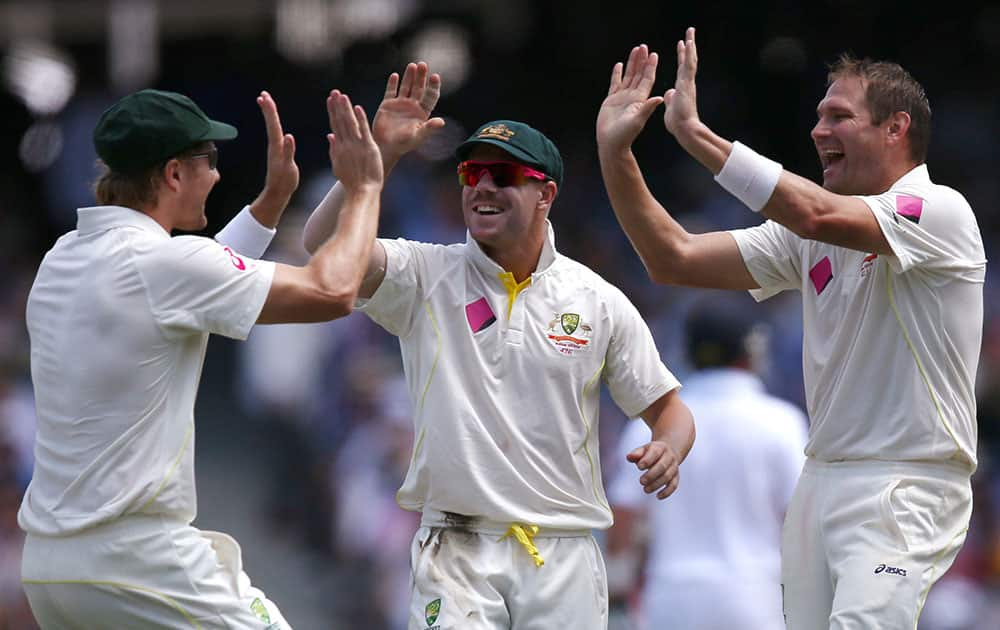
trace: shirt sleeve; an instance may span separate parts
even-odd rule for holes
[[[195,236],[172,237],[141,257],[138,262],[155,320],[167,336],[173,337],[199,332],[213,333],[236,339],[245,339],[258,317],[269,292],[274,272],[274,263],[244,257],[212,239]]]
[[[631,420],[624,428],[614,451],[614,471],[607,488],[607,496],[609,501],[613,506],[634,509],[642,508],[648,502],[648,498],[639,482],[640,472],[635,465],[626,460],[626,455],[636,448],[649,442],[651,438],[651,431],[643,420]]]
[[[934,191],[902,189],[888,191],[880,195],[859,197],[869,206],[893,252],[887,260],[892,270],[899,273],[918,267],[974,281],[982,281],[981,274],[985,267],[985,258],[980,231],[973,212],[965,199],[955,191],[941,186]]]
[[[680,387],[680,383],[662,362],[649,328],[635,307],[620,290],[609,285],[613,322],[613,330],[605,361],[605,367],[602,377],[615,403],[630,418],[638,417],[651,404],[670,391]]]
[[[750,294],[759,302],[771,297],[785,290],[801,288],[801,272],[799,258],[798,243],[801,239],[785,227],[773,221],[769,220],[758,226],[744,229],[733,230],[729,232],[735,239],[741,255],[748,270],[760,288],[751,290]]]
[[[412,329],[416,311],[422,299],[421,277],[422,257],[419,243],[402,239],[379,239],[386,252],[386,266],[384,278],[370,299],[358,299],[356,308],[366,314],[376,323],[392,334],[401,337],[407,336]]]

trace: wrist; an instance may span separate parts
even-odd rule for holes
[[[722,168],[715,177],[716,182],[755,212],[760,212],[767,203],[773,193],[782,172],[782,165],[761,155],[739,142],[734,142],[731,151]]]

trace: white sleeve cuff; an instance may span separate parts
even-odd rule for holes
[[[251,206],[247,205],[223,228],[215,235],[215,240],[246,256],[258,259],[262,257],[276,233],[276,229],[267,227],[258,222],[249,210]]]

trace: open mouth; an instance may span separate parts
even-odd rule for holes
[[[822,150],[819,154],[822,167],[823,167],[824,171],[837,164],[844,159],[844,154],[842,151],[830,150]]]
[[[474,207],[474,212],[481,215],[496,215],[501,213],[504,211],[502,209],[496,206],[488,205],[480,205]]]

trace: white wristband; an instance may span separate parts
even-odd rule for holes
[[[722,169],[714,178],[716,182],[755,212],[760,212],[773,193],[783,169],[781,164],[773,161],[737,141],[733,143],[732,150]]]
[[[230,247],[243,255],[253,258],[259,258],[263,255],[276,233],[276,229],[267,227],[258,222],[249,210],[251,206],[247,205],[224,227],[215,235],[215,240]]]

